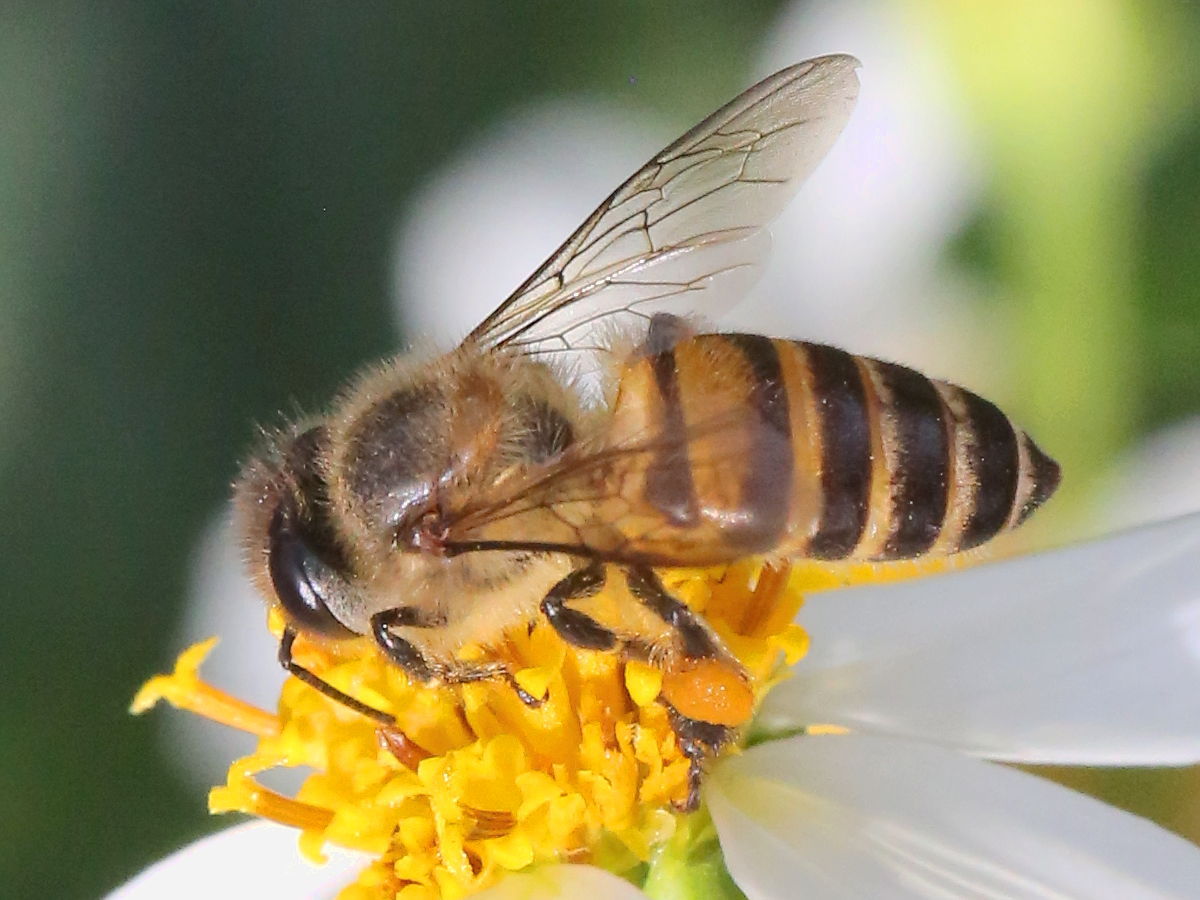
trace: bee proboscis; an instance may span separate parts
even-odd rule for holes
[[[993,404],[966,390],[900,366],[812,343],[747,334],[704,333],[681,314],[712,312],[745,291],[767,248],[767,226],[840,134],[857,96],[856,59],[836,54],[793,65],[756,84],[659,153],[613,193],[541,267],[453,350],[430,359],[398,358],[359,376],[326,416],[294,425],[245,468],[236,492],[241,528],[258,588],[286,617],[280,657],[284,667],[344,704],[387,723],[391,718],[328,685],[291,659],[296,633],[327,640],[367,636],[414,680],[447,683],[505,678],[530,703],[501,658],[464,662],[460,647],[494,645],[505,631],[543,616],[570,645],[648,662],[664,671],[662,696],[692,770],[688,807],[696,805],[703,761],[731,739],[752,712],[753,695],[743,668],[707,623],[663,587],[658,568],[719,565],[747,557],[883,561],[965,551],[1017,526],[1058,487],[1059,468]],[[603,401],[586,401],[557,365],[564,354],[605,374]],[[587,603],[618,575],[628,586],[628,609],[601,621]]]

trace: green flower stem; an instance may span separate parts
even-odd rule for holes
[[[691,815],[680,817],[678,829],[673,837],[657,850],[651,861],[642,890],[653,900],[746,900],[745,895],[736,887],[725,866],[716,830],[706,809],[702,808]]]

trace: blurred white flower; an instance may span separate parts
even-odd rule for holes
[[[896,360],[980,389],[988,376],[980,352],[996,350],[976,314],[965,302],[974,292],[963,274],[949,271],[942,256],[945,243],[962,228],[978,200],[981,164],[972,147],[948,66],[936,41],[906,16],[902,5],[878,0],[822,0],[788,6],[769,33],[754,73],[757,77],[806,57],[837,51],[851,52],[862,61],[860,101],[833,150],[772,227],[776,255],[752,301],[740,311],[747,321],[769,333],[834,343],[856,352]]]
[[[769,694],[755,728],[782,734],[817,724],[851,729],[851,734],[802,735],[771,740],[714,765],[705,793],[731,875],[751,900],[807,897],[1085,896],[1091,898],[1191,897],[1200,881],[1200,849],[1157,826],[1037,777],[979,759],[1086,765],[1181,765],[1200,761],[1200,693],[1189,689],[1200,677],[1200,514],[1065,549],[899,584],[841,590],[810,596],[801,616],[813,647],[789,680]],[[491,897],[637,896],[631,889],[590,869],[558,867],[550,880],[500,885]],[[174,866],[187,886],[207,885],[208,893],[233,883],[219,849],[243,855],[238,839],[200,844],[208,863],[197,865],[194,847],[150,871],[163,896],[170,896]],[[276,840],[237,863],[247,879],[297,869],[294,845]],[[288,896],[327,897],[329,881],[321,875],[319,893],[296,887]],[[552,893],[521,893],[532,884],[551,885]],[[123,900],[152,894],[117,894]]]
[[[997,332],[961,301],[973,292],[963,275],[947,271],[940,258],[945,241],[959,230],[976,202],[977,164],[936,46],[891,4],[858,0],[846,3],[801,4],[786,10],[773,30],[754,74],[763,75],[811,56],[842,50],[862,59],[860,101],[846,131],[773,228],[774,252],[761,284],[724,324],[764,333],[826,341],[914,365],[979,389],[996,376]],[[611,190],[671,139],[677,127],[585,97],[555,98],[515,111],[442,166],[410,202],[398,230],[394,283],[398,314],[405,334],[418,341],[433,336],[441,347],[465,334],[534,270]]]
[[[245,574],[229,511],[224,509],[214,515],[198,542],[191,561],[186,613],[171,646],[188,646],[217,634],[221,642],[205,666],[206,679],[244,700],[268,710],[274,708],[286,675],[276,660],[278,645],[266,627],[266,605]],[[172,715],[163,718],[161,742],[165,749],[164,756],[176,765],[183,776],[201,792],[224,781],[230,761],[254,750],[254,737],[231,729],[212,728],[211,723],[194,716]]]
[[[437,347],[450,347],[494,308],[555,250],[605,196],[650,157],[670,136],[648,117],[585,97],[557,97],[519,109],[483,133],[474,143],[446,162],[408,202],[397,233],[394,282],[398,316],[403,333],[413,340],[435,339]]]
[[[1113,482],[1101,498],[1095,519],[1121,527],[1139,524],[1200,509],[1200,418],[1189,418],[1169,425],[1144,437],[1113,466]]]

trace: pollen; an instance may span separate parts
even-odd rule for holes
[[[712,661],[703,660],[663,676],[661,696],[684,716],[715,724],[736,727],[748,721],[753,712],[755,700],[753,688],[737,673],[728,667]]]
[[[632,878],[679,827],[678,804],[687,796],[689,761],[680,750],[663,699],[682,713],[703,712],[708,722],[746,723],[767,689],[807,648],[807,635],[793,622],[804,592],[871,575],[830,576],[826,568],[772,568],[750,560],[713,570],[663,571],[665,586],[706,619],[746,669],[749,679],[703,663],[674,676],[612,653],[575,650],[545,624],[519,629],[492,651],[510,663],[517,685],[543,702],[531,708],[510,685],[499,681],[435,687],[414,683],[364,640],[340,655],[299,638],[293,650],[298,661],[337,688],[395,717],[395,727],[384,728],[291,677],[284,683],[275,713],[255,708],[202,681],[198,671],[214,640],[184,650],[173,673],[150,679],[133,700],[132,711],[141,713],[160,700],[258,737],[255,752],[231,764],[225,783],[210,791],[210,811],[251,813],[298,829],[300,852],[318,862],[328,844],[364,851],[372,859],[339,900],[455,900],[494,884],[503,874],[550,862],[590,862]],[[293,798],[262,785],[260,775],[279,768],[310,771]],[[273,614],[268,624],[278,636],[284,623]]]

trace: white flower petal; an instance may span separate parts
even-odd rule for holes
[[[561,864],[542,867],[530,873],[505,876],[497,886],[471,896],[475,900],[564,900],[583,898],[590,900],[646,900],[646,895],[622,879],[601,869],[590,866]]]
[[[269,823],[256,821],[229,828],[191,844],[157,863],[109,895],[107,900],[209,900],[213,898],[286,897],[290,900],[329,900],[352,881],[369,860],[363,855],[330,847],[325,849],[330,861],[324,866],[314,866],[301,858],[297,847],[298,831]]]
[[[761,721],[770,728],[827,722],[865,731],[920,737],[993,758],[1029,762],[1112,765],[1187,764],[1200,759],[1200,613],[1200,514],[1061,550],[901,584],[853,589],[812,596],[799,617],[812,636],[812,651],[791,678],[768,696]]]
[[[1200,416],[1193,416],[1179,421],[1145,436],[1113,465],[1114,480],[1098,505],[1096,519],[1114,524],[1110,527],[1125,526],[1156,521],[1200,509],[1200,472],[1195,463],[1200,456]]]
[[[1103,898],[1194,897],[1200,881],[1200,849],[1153,824],[1036,777],[929,745],[870,736],[812,736],[764,744],[717,765],[706,792],[731,875],[751,900],[881,897],[1072,897]]]

